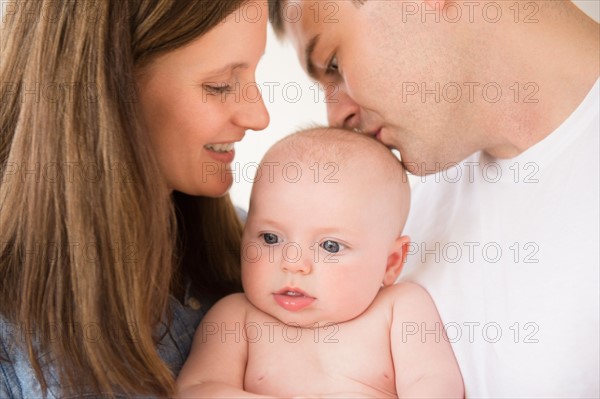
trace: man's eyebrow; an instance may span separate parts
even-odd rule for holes
[[[316,69],[313,62],[312,63],[312,58],[315,48],[318,43],[321,34],[317,34],[309,40],[305,50],[305,61],[307,68],[307,72],[310,77],[317,80],[317,76]]]

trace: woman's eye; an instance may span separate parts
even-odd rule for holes
[[[262,236],[265,243],[271,245],[277,244],[279,241],[278,236],[272,233],[263,233]]]
[[[205,90],[211,94],[221,94],[228,93],[232,91],[232,86],[227,84],[217,85],[212,85],[206,84],[202,86]]]
[[[327,64],[325,74],[327,75],[338,74],[339,72],[337,57],[338,56],[334,55]]]
[[[320,244],[321,247],[328,252],[333,253],[338,253],[344,246],[341,244],[335,241],[331,240],[326,240]]]

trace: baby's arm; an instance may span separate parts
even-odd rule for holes
[[[182,398],[234,397],[239,398],[264,398],[264,396],[248,393],[243,390],[248,350],[248,343],[238,333],[244,328],[246,311],[248,307],[248,302],[243,294],[235,294],[224,298],[212,307],[204,318],[196,332],[190,354],[181,371],[176,381],[177,395]]]
[[[401,283],[394,287],[397,291],[395,296],[391,334],[392,354],[396,372],[396,388],[399,397],[418,398],[456,397],[464,398],[464,390],[461,373],[450,345],[446,337],[442,321],[430,296],[422,287],[411,283]]]

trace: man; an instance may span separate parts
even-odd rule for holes
[[[407,324],[405,334],[441,334],[444,326],[463,374],[467,397],[596,397],[600,396],[599,299],[599,82],[599,26],[569,1],[498,1],[392,0],[340,1],[282,0],[270,2],[271,19],[278,36],[288,38],[294,45],[304,70],[326,90],[329,123],[359,130],[398,150],[407,169],[418,176],[406,231],[413,241],[404,278],[420,283],[431,293],[445,325],[439,328]]]

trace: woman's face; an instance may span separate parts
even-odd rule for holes
[[[160,169],[170,190],[176,190],[191,195],[218,197],[224,195],[232,185],[233,177],[230,166],[234,158],[233,144],[242,140],[247,129],[262,130],[269,124],[269,117],[255,81],[255,71],[258,63],[265,50],[267,15],[266,3],[256,2],[261,8],[262,17],[250,20],[241,10],[236,11],[207,33],[183,47],[160,56],[142,70],[137,80],[142,118],[158,160]]]

